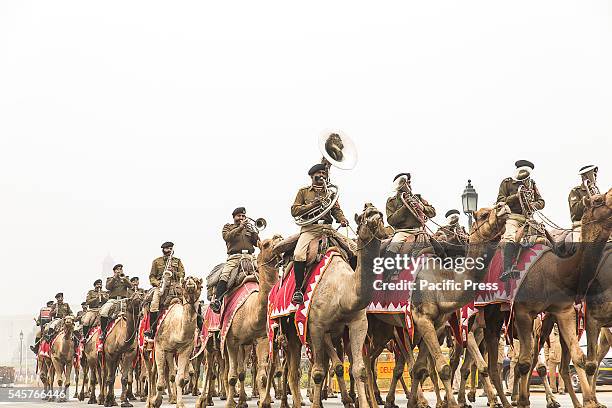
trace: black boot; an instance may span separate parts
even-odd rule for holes
[[[292,298],[292,302],[296,304],[302,304],[304,300],[303,299],[304,296],[302,292],[302,285],[303,285],[306,262],[304,261],[294,261],[293,265],[295,280],[295,288],[294,293]]]
[[[518,254],[520,248],[518,244],[513,242],[506,242],[503,251],[503,256],[504,272],[500,275],[500,279],[502,282],[506,282],[511,279],[515,279],[519,277],[520,273],[516,270],[515,265],[516,263],[515,258]]]
[[[89,332],[90,326],[85,326],[85,324],[82,328],[82,340],[83,338],[85,342],[87,339],[87,335]]]
[[[149,315],[150,329],[145,332],[144,334],[146,338],[152,341],[154,338],[156,333],[158,316],[159,312],[149,312]]]
[[[217,285],[216,288],[216,292],[215,299],[211,304],[210,306],[212,311],[217,314],[220,313],[223,297],[225,295],[227,288],[227,282],[223,280],[220,280]]]
[[[100,316],[100,322],[101,332],[99,336],[100,341],[102,341],[105,339],[108,322],[108,317]]]

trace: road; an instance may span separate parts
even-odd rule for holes
[[[38,401],[34,402],[0,402],[0,407],[10,407],[23,408],[47,406],[59,406],[61,404]],[[531,398],[531,408],[546,408],[545,396],[543,392],[536,391],[532,391]],[[609,407],[612,407],[612,390],[607,389],[598,393],[598,398],[600,402]],[[341,408],[342,404],[338,398],[325,400],[323,405],[328,408]],[[560,396],[556,395],[557,400],[563,408],[572,406],[569,396],[565,395]],[[62,405],[68,407],[93,407],[96,405],[89,405],[85,402],[80,402],[76,400],[70,400],[70,402]],[[476,403],[471,404],[473,408],[487,408],[487,401],[485,397],[478,397]],[[196,397],[190,396],[186,396],[185,401],[186,408],[194,407]],[[432,407],[435,407],[436,398],[434,392],[429,392],[425,394]],[[400,407],[406,407],[406,396],[398,394],[396,403]],[[225,402],[215,398],[215,407],[220,408],[225,408]],[[132,403],[135,408],[144,407],[145,403],[137,401]],[[256,400],[252,400],[248,402],[249,408],[257,408]],[[168,403],[166,398],[162,406],[164,408],[170,408],[175,406]],[[277,401],[273,406],[278,407],[280,406]],[[578,398],[582,399],[580,393]]]

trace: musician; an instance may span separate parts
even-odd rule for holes
[[[108,291],[108,300],[103,305],[100,310],[100,322],[101,332],[99,336],[100,340],[104,340],[110,314],[113,309],[116,305],[120,305],[121,300],[127,298],[129,294],[128,292],[132,286],[128,277],[126,277],[123,271],[123,264],[118,264],[113,267],[113,276],[107,278],[105,287]]]
[[[531,175],[534,168],[534,164],[526,160],[519,160],[515,162],[516,169],[514,177],[510,177],[506,178],[501,182],[497,199],[497,203],[504,203],[510,208],[511,212],[505,224],[505,231],[501,239],[503,252],[504,271],[500,277],[500,280],[505,281],[516,278],[520,275],[516,269],[514,259],[518,254],[520,248],[517,237],[517,233],[520,228],[526,224],[527,220],[531,218],[533,211],[543,209],[545,204]],[[522,198],[519,194],[519,187],[523,191]]]
[[[134,276],[130,278],[131,289],[130,290],[130,294],[137,293],[138,293],[143,296],[145,295],[146,291],[142,288],[139,287],[139,278],[140,277]]]
[[[598,192],[596,185],[598,167],[593,165],[588,165],[583,167],[579,170],[579,174],[581,177],[581,183],[570,191],[568,198],[569,207],[572,224],[572,238],[573,242],[580,242],[581,238],[581,221],[586,205],[586,201],[590,196],[588,188],[589,183],[593,193]]]
[[[294,270],[296,284],[294,293],[292,299],[293,303],[299,304],[303,303],[303,296],[302,287],[306,265],[307,250],[310,243],[313,240],[322,238],[325,234],[325,230],[331,225],[334,219],[343,226],[348,226],[348,221],[341,210],[338,200],[331,209],[331,210],[320,219],[318,223],[301,226],[300,235],[294,251],[294,262],[293,266]],[[294,218],[303,215],[307,212],[320,206],[322,201],[325,197],[324,183],[328,176],[327,165],[320,163],[311,167],[307,174],[311,177],[311,185],[300,189],[297,194],[291,209],[291,214]]]
[[[153,287],[153,294],[149,312],[150,324],[150,330],[145,331],[146,340],[153,341],[157,327],[157,322],[162,294],[160,286],[162,285],[163,276],[167,265],[168,267],[169,276],[167,282],[171,284],[180,282],[185,276],[185,269],[180,259],[173,256],[173,250],[174,244],[171,242],[166,242],[161,245],[163,256],[157,258],[153,261],[149,277],[150,283]]]
[[[41,308],[39,315],[36,319],[36,325],[40,328],[35,337],[35,341],[34,345],[31,345],[30,348],[34,353],[34,354],[38,354],[39,346],[40,342],[42,338],[43,331],[46,324],[50,323],[51,319],[43,317],[43,311],[49,311],[55,302],[51,300],[46,303],[46,307]]]
[[[82,309],[76,313],[75,322],[81,322],[81,320],[83,316],[87,311],[87,305],[86,301],[81,303]]]
[[[394,229],[394,235],[386,250],[386,256],[395,257],[400,251],[405,241],[423,242],[427,242],[427,235],[424,228],[426,219],[434,217],[436,213],[435,208],[418,194],[412,194],[411,185],[411,177],[410,173],[400,173],[394,177],[393,194],[387,199],[386,208],[387,221]],[[413,208],[408,208],[402,199],[402,195],[407,196],[412,196],[414,200],[406,200]]]
[[[227,284],[230,278],[231,272],[238,267],[242,259],[246,259],[252,262],[255,262],[253,255],[255,248],[259,239],[258,233],[253,227],[247,219],[245,207],[238,207],[232,211],[233,223],[224,224],[222,231],[222,236],[226,244],[228,257],[226,262],[223,267],[216,288],[216,293],[215,300],[210,304],[211,310],[215,313],[219,313],[223,297],[227,290]]]
[[[108,297],[108,292],[102,290],[102,279],[98,279],[94,281],[94,289],[88,291],[85,302],[89,309],[98,309],[107,301]]]
[[[446,218],[446,224],[439,228],[434,235],[434,238],[439,240],[448,242],[459,245],[463,245],[466,244],[467,233],[464,227],[459,224],[459,219],[460,211],[453,209],[446,212],[445,216]]]
[[[47,336],[49,339],[54,335],[56,327],[63,318],[69,315],[72,315],[73,313],[69,305],[63,301],[64,297],[63,293],[60,292],[55,295],[56,302],[51,306],[50,316],[52,320],[49,324],[47,332]]]

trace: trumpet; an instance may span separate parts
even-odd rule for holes
[[[246,223],[246,228],[253,232],[259,233],[261,231],[265,229],[267,225],[267,221],[263,218],[259,218],[255,219],[255,220],[249,217],[245,217]]]

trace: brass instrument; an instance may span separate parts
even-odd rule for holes
[[[418,196],[414,195],[408,186],[408,191],[402,192],[400,198],[404,204],[413,215],[418,219],[423,226],[428,219],[424,212],[424,205]]]
[[[589,166],[579,173],[583,179],[583,184],[587,191],[588,196],[591,197],[601,194],[599,189],[596,183],[596,179],[598,168],[595,166]]]
[[[263,218],[253,219],[249,217],[245,217],[247,224],[246,222],[247,227],[246,228],[254,232],[258,233],[266,228],[267,224],[267,221]]]
[[[164,294],[167,289],[166,285],[167,285],[168,280],[172,278],[173,274],[171,270],[170,269],[170,265],[174,252],[174,248],[173,246],[170,254],[166,262],[163,273],[162,274],[162,283],[160,289],[160,294]]]
[[[331,210],[338,200],[338,196],[339,191],[337,186],[329,182],[329,170],[330,166],[348,170],[355,167],[357,159],[357,154],[354,143],[348,136],[335,132],[323,134],[319,137],[319,149],[323,155],[322,162],[326,166],[327,170],[328,179],[323,181],[323,187],[324,195],[317,206],[294,218],[297,225],[302,226],[314,224],[322,218]]]
[[[532,205],[535,199],[535,195],[532,184],[530,178],[524,180],[522,184],[519,185],[517,193],[519,198],[519,200],[523,213],[527,218],[531,218],[534,214],[535,210]]]

